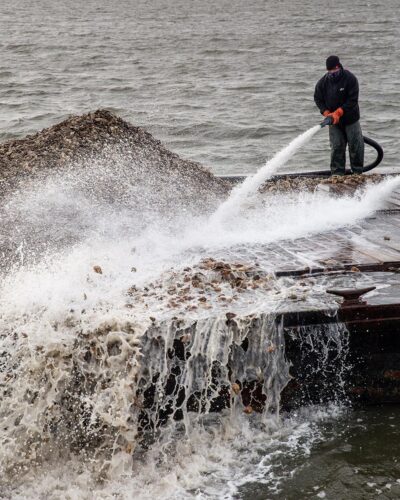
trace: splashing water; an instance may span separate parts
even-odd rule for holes
[[[91,204],[79,191],[50,183],[18,196],[18,203],[11,203],[13,224],[18,228],[20,266],[6,274],[0,289],[0,385],[2,393],[0,404],[0,470],[4,479],[0,495],[18,498],[109,498],[118,494],[120,498],[232,498],[243,484],[253,481],[266,481],[275,495],[285,474],[278,460],[282,453],[306,456],[315,438],[312,419],[323,418],[331,411],[324,406],[318,416],[305,412],[303,417],[278,419],[280,394],[289,377],[282,330],[275,320],[282,303],[275,293],[279,284],[268,278],[268,265],[257,271],[266,281],[263,304],[245,291],[225,309],[215,294],[210,309],[190,309],[184,313],[158,300],[158,289],[168,296],[172,286],[187,286],[182,269],[215,254],[246,262],[254,257],[252,248],[288,238],[292,239],[352,224],[379,210],[385,197],[400,185],[398,177],[367,188],[352,198],[332,198],[320,193],[280,195],[241,209],[233,225],[222,219],[171,212],[166,219],[157,214],[145,225],[120,202]],[[259,388],[266,405],[262,414],[243,414],[245,403],[234,392],[248,380]],[[324,345],[317,332],[319,345],[312,353],[323,360],[330,349],[346,345],[345,330],[333,326]],[[48,257],[40,251],[42,240],[57,235],[64,247]],[[161,305],[151,308],[137,294],[132,302],[126,296],[132,285]],[[252,193],[267,174],[253,176],[241,193]],[[311,347],[315,332],[303,332],[303,343]],[[25,264],[30,252],[35,253],[36,265]],[[93,265],[102,265],[102,274],[93,273]],[[48,206],[46,190],[51,189],[52,206]],[[201,270],[211,284],[214,277]],[[71,223],[71,216],[81,223],[78,227]],[[237,315],[227,321],[226,311]],[[143,212],[147,211],[143,190]],[[200,289],[208,299],[208,289]]]
[[[235,216],[248,196],[252,194],[256,193],[257,189],[280,168],[286,164],[289,159],[295,155],[297,151],[310,141],[315,134],[321,129],[321,125],[316,125],[297,137],[288,145],[280,151],[260,169],[255,175],[247,177],[244,182],[235,188],[228,199],[222,203],[211,219],[216,222],[221,221],[229,217]]]

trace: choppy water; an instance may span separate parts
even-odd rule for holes
[[[364,132],[379,141],[385,149],[386,166],[397,166],[400,97],[397,55],[400,51],[399,22],[400,11],[397,0],[379,1],[281,0],[224,0],[212,1],[154,0],[88,1],[17,0],[0,4],[0,104],[0,139],[21,136],[58,121],[67,115],[101,107],[111,108],[133,123],[143,125],[178,153],[206,164],[219,173],[253,172],[291,139],[321,119],[313,102],[314,85],[324,72],[324,60],[331,53],[339,54],[344,64],[358,76],[361,88],[360,100]],[[324,168],[328,165],[328,140],[325,132],[287,167]]]
[[[398,436],[399,412],[395,409],[387,407],[376,409],[367,409],[355,412],[326,413],[322,420],[307,420],[309,436],[312,436],[312,446],[306,451],[307,439],[302,450],[300,446],[292,452],[290,457],[291,467],[286,473],[286,480],[282,481],[278,498],[294,500],[301,499],[316,499],[320,498],[345,500],[350,498],[355,500],[374,499],[396,499],[400,497],[400,465],[398,461]],[[252,484],[242,488],[243,498],[258,500],[272,498],[267,488],[261,484]]]

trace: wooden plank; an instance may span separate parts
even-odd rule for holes
[[[399,210],[399,209],[398,205],[389,201],[385,201],[384,206],[386,209]]]
[[[399,260],[400,258],[400,237],[393,236],[395,237],[390,236],[390,240],[385,240],[383,236],[388,236],[388,232],[382,232],[378,233],[376,232],[372,234],[364,235],[362,236],[366,241],[371,243],[377,248],[382,248],[382,251],[386,252],[389,251],[389,252],[393,251],[399,253]]]
[[[329,270],[349,270],[353,266],[362,269],[386,269],[391,266],[400,266],[400,210],[393,212],[387,212],[381,211],[353,226],[347,227],[293,240],[287,240],[278,244],[272,245],[265,249],[265,255],[278,275],[296,275],[308,272],[314,273],[325,272]],[[400,209],[400,190],[395,199]],[[391,238],[385,240],[384,235]]]
[[[400,252],[393,250],[393,251],[389,249],[380,247],[374,248],[368,246],[362,247],[361,245],[357,247],[357,251],[369,257],[377,262],[385,263],[384,262],[400,261]]]
[[[337,269],[330,269],[328,272],[326,269],[318,268],[311,269],[309,268],[290,270],[276,270],[276,277],[285,276],[297,276],[305,274],[310,274],[314,275],[323,274],[329,275],[336,274],[346,272],[351,272],[351,269],[354,267],[358,268],[360,272],[369,272],[390,271],[394,267],[398,267],[400,262],[396,261],[397,262],[374,263],[368,264],[364,264],[355,262],[350,265],[346,265]]]
[[[385,204],[387,203],[391,203],[399,208],[400,206],[400,199],[396,197],[392,196],[390,196],[385,200]]]

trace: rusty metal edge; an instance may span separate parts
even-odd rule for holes
[[[356,263],[344,264],[340,266],[318,267],[312,268],[307,267],[299,269],[275,271],[275,277],[301,276],[305,276],[312,275],[312,276],[321,275],[337,274],[339,272],[348,272],[355,273],[351,269],[355,267],[359,269],[362,272],[368,272],[391,271],[389,268],[400,268],[400,261],[390,261],[386,262],[369,264],[358,264]]]
[[[291,312],[284,312],[280,314],[284,328],[295,328],[303,326],[307,326],[340,322],[350,325],[355,324],[376,326],[386,322],[397,322],[400,326],[400,303],[394,304],[383,304],[373,305],[363,304],[337,309],[314,310]]]

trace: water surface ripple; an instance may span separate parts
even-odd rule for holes
[[[110,108],[136,124],[144,126],[179,154],[210,166],[217,173],[241,173],[254,171],[291,139],[316,123],[321,119],[313,103],[314,85],[323,73],[325,57],[331,53],[339,53],[344,64],[358,76],[361,88],[360,100],[364,133],[378,140],[384,146],[386,166],[397,166],[396,149],[400,128],[397,117],[400,109],[400,98],[398,66],[394,57],[400,50],[398,1],[394,0],[384,2],[311,0],[250,0],[243,2],[236,0],[189,2],[182,0],[122,0],[118,2],[102,1],[17,0],[0,4],[0,43],[2,55],[0,62],[0,140],[22,136],[54,123],[72,113],[79,113],[101,107]],[[325,130],[285,168],[325,168],[328,164],[328,140]]]

